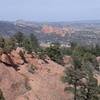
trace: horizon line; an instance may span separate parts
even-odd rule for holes
[[[41,21],[29,20],[22,19],[10,20],[6,20],[2,19],[4,20],[0,19],[0,21],[11,22],[21,21],[30,22],[43,23],[59,23],[60,22],[65,23],[69,23],[73,22],[71,23],[76,22],[81,22],[79,23],[83,22],[81,23],[88,22],[95,22],[100,21],[100,19],[92,19],[88,20],[90,19],[82,20],[71,20],[67,21],[69,20],[66,20],[62,21],[64,20],[60,21],[62,20],[56,21]]]

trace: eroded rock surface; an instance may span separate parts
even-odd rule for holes
[[[56,63],[49,59],[46,60],[48,63],[40,59],[33,57],[29,54],[26,54],[26,61],[27,59],[28,63],[19,64],[18,62],[22,60],[20,56],[19,57],[19,53],[15,50],[9,54],[9,55],[14,63],[15,64],[17,64],[19,66],[17,71],[12,67],[10,67],[2,63],[0,63],[0,88],[2,89],[4,96],[6,99],[7,100],[71,100],[72,96],[70,93],[66,92],[64,92],[65,84],[62,83],[61,78],[63,74],[64,68],[64,67]],[[36,70],[32,74],[29,70],[31,64],[32,65],[36,67]],[[7,62],[9,60],[8,58]],[[6,58],[5,56],[4,58]]]
[[[26,91],[27,93],[27,90],[25,85],[26,83],[24,82],[26,82],[24,77],[22,76],[12,68],[10,67],[5,66],[4,64],[0,64],[0,88],[3,92],[4,96],[6,100],[15,100],[16,97],[25,93]]]

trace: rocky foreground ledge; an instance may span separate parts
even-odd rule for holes
[[[7,55],[5,54],[1,54],[0,59],[0,87],[3,92],[4,96],[6,100],[71,100],[72,95],[69,93],[64,92],[65,84],[64,85],[61,81],[61,77],[63,74],[64,68],[60,65],[54,62],[49,59],[47,59],[48,64],[44,61],[36,57],[29,54],[26,54],[25,56],[27,63],[25,63],[22,59],[19,54],[20,48],[16,48],[18,49],[12,51],[11,53]],[[31,66],[34,66],[35,68],[35,70],[31,69]],[[15,69],[17,68],[18,70]]]

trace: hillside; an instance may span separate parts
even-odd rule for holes
[[[36,39],[32,34],[31,37],[27,37],[29,40],[26,39],[25,34],[24,37],[22,33],[17,33],[13,41],[12,40],[11,42],[12,38],[1,38],[0,46],[0,95],[1,93],[0,98],[5,98],[5,100],[73,100],[73,98],[78,97],[76,98],[81,98],[85,97],[91,99],[86,99],[88,100],[92,100],[91,98],[99,98],[100,90],[99,83],[100,85],[100,73],[99,75],[100,67],[100,49],[98,46],[94,48],[89,48],[77,45],[74,45],[69,48],[61,48],[59,44],[51,44],[51,46],[46,48],[41,48],[38,44],[37,40]],[[88,93],[89,95],[90,93],[92,94],[88,97]],[[72,88],[75,92],[72,92]],[[76,92],[77,92],[78,95],[76,95]],[[87,93],[87,89],[89,90]]]
[[[18,69],[19,69],[18,71],[14,70],[14,67],[12,63],[9,60],[6,55],[4,56],[3,56],[4,54],[1,55],[0,60],[4,62],[2,63],[0,61],[0,87],[3,92],[3,94],[6,100],[69,100],[71,99],[68,99],[72,97],[70,93],[64,92],[64,88],[65,86],[61,81],[61,77],[63,74],[63,72],[64,68],[60,65],[54,62],[49,59],[48,60],[47,59],[48,63],[46,63],[42,60],[32,56],[28,54],[26,54],[26,58],[28,62],[29,63],[21,63],[21,59],[22,60],[18,54],[19,50],[23,50],[19,48],[15,50],[8,56],[10,56],[13,62],[19,66]],[[32,73],[32,69],[30,69],[31,64],[37,67],[34,73]],[[6,65],[4,64],[3,64],[5,61]],[[8,64],[12,65],[12,66],[7,65]]]

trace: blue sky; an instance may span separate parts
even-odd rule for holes
[[[19,19],[35,21],[69,21],[86,20],[95,20],[100,19],[100,0],[0,0],[0,20],[8,20],[13,21]]]

